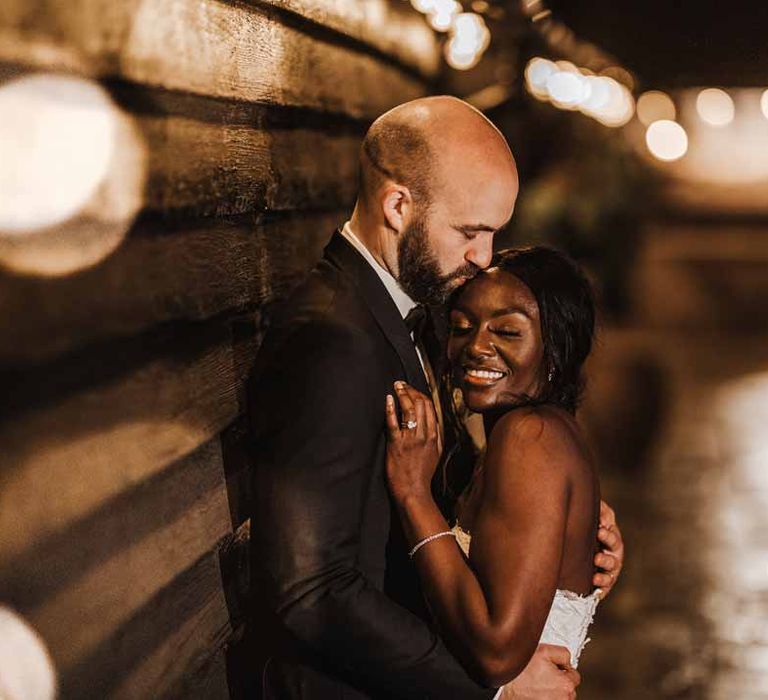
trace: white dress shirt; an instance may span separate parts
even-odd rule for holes
[[[402,318],[405,319],[408,313],[417,305],[399,285],[397,281],[391,273],[375,259],[365,245],[356,235],[353,231],[348,220],[341,230],[342,234],[366,260],[378,275],[395,304]],[[426,372],[420,349],[416,346],[417,355],[423,370]]]

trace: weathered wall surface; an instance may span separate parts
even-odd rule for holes
[[[98,79],[135,122],[149,155],[143,210],[122,245],[99,265],[64,277],[46,279],[0,272],[0,602],[13,606],[37,628],[49,646],[59,672],[63,698],[229,697],[223,650],[242,633],[248,508],[242,386],[259,339],[259,308],[285,293],[315,261],[334,227],[342,222],[354,198],[357,148],[369,120],[395,104],[428,92],[440,60],[434,36],[417,13],[395,0],[70,0],[6,0],[0,7],[0,66],[4,74],[58,70]]]

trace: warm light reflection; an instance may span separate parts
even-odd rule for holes
[[[646,141],[649,151],[658,159],[664,161],[674,161],[684,156],[688,148],[688,137],[682,126],[672,120],[661,120],[651,124],[646,133]]]
[[[701,119],[712,126],[720,127],[728,125],[733,121],[735,113],[734,102],[728,93],[723,90],[715,88],[711,88],[700,91],[696,101],[696,108]]]
[[[671,97],[665,93],[657,90],[653,90],[644,93],[637,99],[637,115],[640,122],[646,127],[656,121],[665,120],[675,120],[677,115],[675,105]]]
[[[768,540],[765,535],[768,524],[768,440],[766,436],[768,373],[764,371],[735,378],[711,394],[711,404],[715,410],[714,426],[718,432],[720,452],[724,467],[720,482],[714,484],[706,522],[710,524],[713,550],[710,556],[712,590],[705,602],[704,610],[720,638],[734,651],[735,664],[725,664],[717,680],[727,688],[730,681],[744,680],[738,687],[745,689],[750,685],[746,679],[763,679],[768,668],[768,637],[764,617],[766,595],[768,591]],[[729,693],[728,697],[747,697],[739,693]]]
[[[61,275],[92,265],[105,257],[119,245],[141,205],[145,167],[144,149],[131,120],[116,107],[104,89],[94,82],[70,76],[41,74],[18,78],[0,87],[0,264],[23,274]]]

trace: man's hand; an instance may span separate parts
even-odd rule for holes
[[[576,688],[580,682],[580,674],[570,666],[570,653],[565,647],[541,644],[522,673],[504,687],[499,700],[576,700]]]
[[[603,550],[595,555],[594,564],[601,570],[596,572],[593,578],[593,584],[602,590],[601,598],[607,596],[617,581],[624,562],[624,545],[621,533],[616,522],[615,512],[605,502],[601,500],[600,515],[600,526],[598,532],[598,538]]]

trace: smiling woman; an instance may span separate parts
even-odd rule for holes
[[[470,483],[460,498],[453,530],[437,508],[429,487],[440,456],[429,436],[433,420],[429,400],[407,385],[395,386],[404,421],[418,420],[398,426],[392,399],[386,408],[389,433],[387,472],[390,486],[428,601],[453,652],[491,686],[513,682],[531,659],[539,643],[557,645],[571,652],[556,664],[564,668],[577,665],[601,591],[593,573],[599,510],[599,483],[589,449],[574,416],[582,386],[581,369],[591,347],[594,313],[590,287],[579,267],[556,250],[540,247],[500,253],[492,267],[465,284],[452,300],[448,358],[467,408],[482,415],[487,441],[486,451],[478,460]],[[454,534],[463,555],[444,534]],[[419,438],[420,424],[428,439]]]
[[[591,288],[583,274],[571,260],[557,251],[542,246],[528,249],[505,251],[497,255],[491,268],[466,285],[453,300],[451,314],[451,337],[448,353],[454,372],[453,380],[462,388],[466,405],[473,411],[504,409],[525,403],[532,404],[553,403],[573,414],[577,406],[583,389],[581,367],[591,349],[595,321]]]

